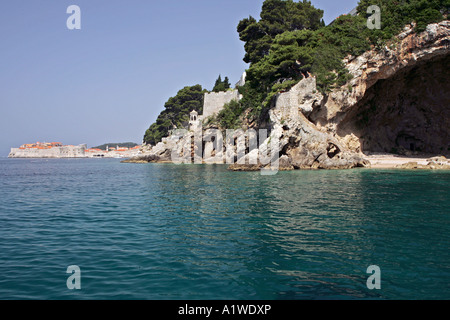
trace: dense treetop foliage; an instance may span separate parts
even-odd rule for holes
[[[427,25],[431,23],[435,23],[443,20],[443,16],[447,14],[450,6],[450,0],[360,0],[357,8],[358,12],[364,16],[366,16],[368,7],[372,5],[380,6],[382,18],[381,20],[382,26],[381,30],[374,30],[372,37],[372,41],[376,38],[389,39],[398,34],[405,25],[416,21],[416,31],[420,32],[424,31]]]
[[[154,145],[160,142],[162,138],[168,136],[170,130],[172,130],[175,126],[178,128],[186,127],[189,120],[189,115],[191,111],[196,110],[199,114],[203,114],[203,107],[204,93],[207,91],[203,89],[201,85],[195,85],[186,87],[180,90],[175,97],[171,97],[165,104],[165,110],[161,112],[156,121],[146,132],[144,138],[144,143]]]
[[[358,6],[358,16],[344,15],[336,19],[332,24],[325,26],[320,21],[323,12],[313,7],[309,1],[298,2],[278,0],[266,0],[263,6],[260,22],[251,17],[241,21],[237,28],[241,40],[245,42],[246,55],[243,60],[250,63],[245,88],[239,88],[244,97],[241,101],[244,110],[251,109],[251,115],[257,120],[267,117],[267,113],[274,95],[282,90],[286,90],[303,78],[311,74],[317,77],[318,89],[325,94],[337,86],[342,86],[352,78],[341,61],[348,55],[356,56],[373,47],[380,47],[388,40],[400,32],[407,23],[416,22],[416,32],[423,31],[427,24],[441,21],[448,12],[449,0],[361,0]],[[382,30],[372,30],[367,27],[367,8],[371,5],[378,5],[381,10]]]
[[[237,29],[241,40],[245,42],[245,48],[246,54],[243,60],[248,63],[255,63],[267,55],[276,36],[286,31],[291,31],[307,29],[310,30],[315,30],[324,25],[322,18],[324,11],[314,8],[309,1],[297,2],[290,0],[266,0],[262,5],[261,19],[258,21],[251,16],[239,22]]]
[[[229,81],[228,77],[224,77],[226,78],[222,81],[221,76],[220,74],[219,76],[215,83],[214,87],[212,91],[215,92],[227,91],[227,90],[231,88],[231,85]]]

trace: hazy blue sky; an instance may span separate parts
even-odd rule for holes
[[[235,28],[240,20],[251,15],[258,19],[263,0],[160,0],[1,0],[0,8],[0,156],[7,156],[10,148],[37,141],[57,141],[67,144],[87,143],[90,147],[108,142],[141,141],[145,131],[163,109],[164,102],[184,86],[198,84],[211,90],[217,75],[228,76],[233,84],[237,81],[247,66],[242,60],[244,53],[243,44],[239,39]],[[315,6],[324,10],[326,24],[342,13],[347,13],[357,5],[358,0],[312,0]],[[81,30],[67,30],[67,7],[74,4],[81,8]]]

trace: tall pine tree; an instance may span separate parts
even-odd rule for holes
[[[218,92],[225,91],[231,88],[231,85],[229,81],[229,78],[227,77],[222,81],[221,75],[219,75],[219,76],[215,83],[214,87],[212,91],[214,92]]]

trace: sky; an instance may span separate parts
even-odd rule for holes
[[[205,88],[211,90],[218,75],[228,76],[232,84],[236,83],[248,65],[243,62],[244,48],[236,30],[239,21],[251,15],[259,20],[263,0],[80,0],[1,0],[0,5],[0,157],[7,156],[11,147],[18,147],[23,144],[37,142],[59,142],[76,145],[85,143],[90,147],[112,142],[132,142],[141,143],[146,130],[164,108],[164,103],[185,86],[200,84]],[[314,6],[325,11],[324,19],[327,24],[340,15],[351,11],[357,4],[358,0],[311,0]],[[81,11],[81,30],[68,30],[66,22],[71,15],[65,12],[70,5],[78,5]]]

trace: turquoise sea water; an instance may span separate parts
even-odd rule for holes
[[[274,176],[262,176],[256,172],[228,172],[224,166],[171,165],[153,164],[144,165],[122,164],[117,159],[41,160],[0,159],[0,299],[381,299],[450,299],[450,172],[369,170],[281,172]],[[81,268],[81,290],[68,290],[66,268],[74,264]],[[369,265],[378,265],[381,270],[381,290],[369,290],[366,285]]]

